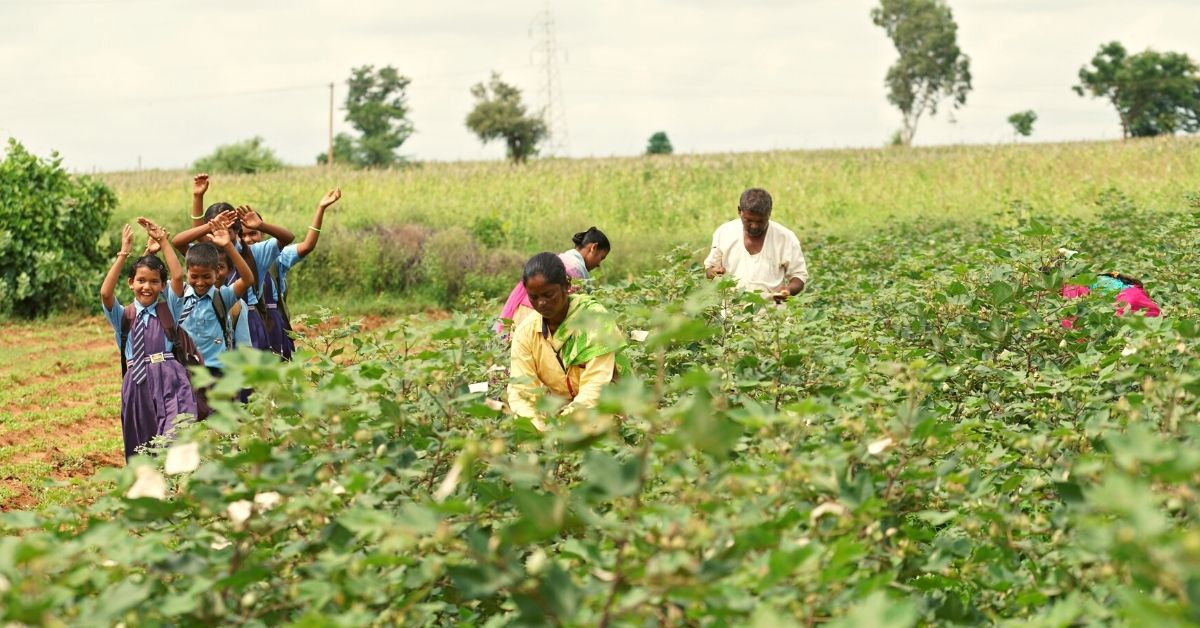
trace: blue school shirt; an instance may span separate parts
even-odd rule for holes
[[[141,305],[136,299],[134,303],[136,314],[131,324],[129,331],[130,340],[128,340],[124,349],[126,361],[133,359],[133,343],[131,339],[134,326],[136,326],[142,317],[157,317],[157,303],[149,307]],[[114,298],[114,307],[110,310],[102,307],[108,321],[115,331],[115,341],[119,349],[121,345],[121,325],[125,306],[120,303],[119,299]],[[173,346],[169,339],[164,335],[164,352],[170,352]],[[168,301],[168,305],[173,316],[178,316],[178,312]],[[165,326],[160,322],[161,328]]]
[[[240,313],[236,321],[233,335],[235,348],[246,347],[253,348],[248,325],[248,310],[250,306],[243,300],[239,299],[237,302],[241,304]]]
[[[263,288],[267,275],[267,271],[271,265],[275,264],[281,252],[279,243],[276,239],[272,239],[250,245],[250,253],[256,263],[256,285],[246,293],[245,298],[247,304],[255,306],[258,302],[258,294]],[[236,273],[230,273],[229,285],[236,281]],[[245,250],[239,247],[239,254],[245,255]]]
[[[189,299],[198,298],[196,306],[182,326],[192,339],[203,358],[206,367],[221,368],[220,354],[231,348],[226,346],[224,336],[212,304],[212,292],[219,289],[226,308],[226,327],[231,324],[228,318],[228,310],[239,300],[230,286],[213,287],[203,296],[197,297],[193,287],[188,284],[182,297],[176,296],[173,291],[168,291],[168,302],[174,315],[178,318],[183,311]]]
[[[298,244],[290,244],[282,249],[277,259],[276,264],[277,272],[279,279],[278,285],[273,285],[273,294],[278,304],[287,293],[286,275],[296,265],[303,261],[305,257],[298,253]]]

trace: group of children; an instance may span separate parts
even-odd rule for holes
[[[115,295],[116,282],[132,251],[133,229],[128,224],[123,228],[121,248],[100,289],[101,302],[121,353],[123,374],[121,412],[125,454],[127,459],[157,436],[169,434],[179,415],[187,414],[202,420],[208,416],[206,390],[192,387],[186,366],[203,365],[216,377],[221,377],[223,352],[244,347],[272,352],[288,361],[294,349],[287,309],[287,273],[317,247],[325,211],[342,197],[340,189],[332,189],[319,201],[313,221],[300,244],[287,228],[265,222],[259,213],[249,206],[235,207],[223,201],[204,208],[204,196],[209,186],[209,175],[201,174],[193,178],[192,227],[169,239],[164,228],[143,217],[137,221],[149,236],[144,253],[128,269],[128,284],[134,296],[130,304],[122,305]],[[182,266],[175,252],[185,256]]]

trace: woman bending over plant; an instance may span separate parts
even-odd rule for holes
[[[508,389],[509,406],[515,414],[533,419],[538,429],[545,429],[537,404],[537,398],[549,395],[568,401],[558,414],[562,415],[597,405],[603,387],[614,379],[617,372],[618,353],[622,346],[622,338],[613,318],[598,301],[585,294],[570,294],[570,283],[565,265],[556,254],[545,252],[534,256],[525,264],[521,285],[527,292],[534,311],[518,325],[512,336],[510,378]]]

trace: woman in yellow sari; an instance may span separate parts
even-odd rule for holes
[[[509,407],[519,416],[541,419],[536,400],[541,396],[552,395],[568,401],[558,414],[566,414],[597,405],[603,386],[613,380],[617,371],[617,355],[622,345],[622,337],[611,315],[590,295],[569,293],[570,283],[565,266],[558,256],[549,252],[536,255],[525,264],[522,281],[534,311],[518,325],[512,336],[510,378],[508,389]],[[539,419],[534,424],[543,429]]]

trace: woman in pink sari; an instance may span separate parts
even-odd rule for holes
[[[584,232],[576,233],[573,237],[574,248],[558,255],[565,265],[568,277],[580,279],[584,290],[590,293],[591,289],[590,271],[599,267],[611,250],[610,242],[603,232],[593,226]],[[518,281],[509,296],[500,315],[501,321],[495,325],[496,333],[504,334],[504,320],[512,320],[514,327],[530,313],[534,311],[522,282]],[[580,284],[573,284],[571,291],[577,291]]]
[[[1114,272],[1110,272],[1099,276],[1091,286],[1075,284],[1064,284],[1060,293],[1066,299],[1082,298],[1094,291],[1107,295],[1114,295],[1115,314],[1120,316],[1130,312],[1140,312],[1147,317],[1158,317],[1161,313],[1159,306],[1150,297],[1140,280]],[[1069,329],[1074,327],[1075,317],[1068,317],[1061,321],[1062,327]]]

